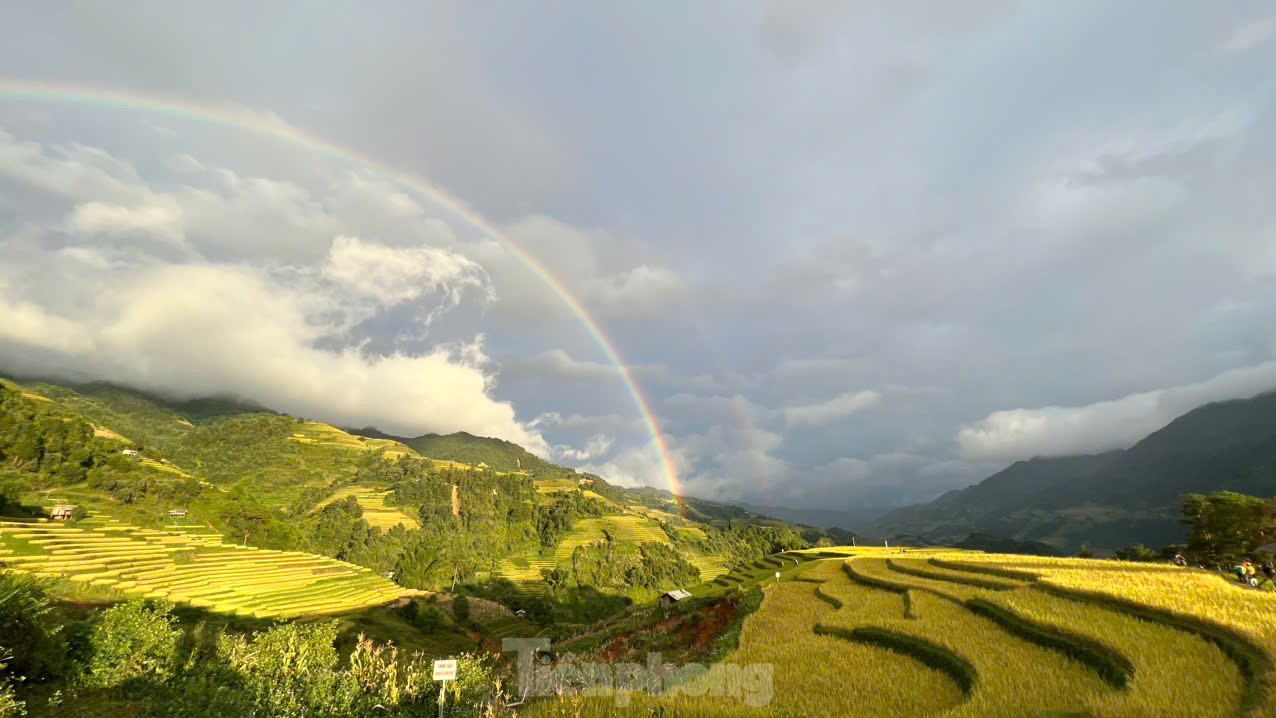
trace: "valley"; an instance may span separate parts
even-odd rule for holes
[[[304,644],[334,656],[308,678],[327,686],[306,701],[373,701],[410,716],[437,697],[437,685],[422,677],[430,659],[461,656],[474,682],[455,697],[495,714],[539,716],[671,715],[1080,716],[1271,716],[1276,683],[1276,591],[1231,586],[1217,572],[1153,562],[1048,557],[929,546],[847,546],[836,540],[848,534],[781,522],[737,507],[610,484],[602,477],[526,458],[519,447],[468,435],[399,439],[368,430],[355,433],[228,399],[175,402],[109,385],[72,386],[3,380],[0,479],[0,618],[21,616],[21,600],[41,601],[40,631],[89,631],[127,619],[143,636],[215,631],[222,636],[155,686],[142,683],[124,691],[77,677],[85,711],[144,708],[168,686],[191,692],[217,659],[247,677],[257,670],[234,656],[238,640],[262,655]],[[73,715],[48,700],[70,669],[35,663],[11,650],[8,658],[33,676],[17,691],[31,716]],[[615,693],[581,677],[579,666],[641,665],[658,653],[657,690]],[[538,683],[526,684],[504,639],[543,640],[553,658]],[[375,665],[400,675],[375,688],[349,671]],[[44,647],[58,666],[82,660],[73,649]]]

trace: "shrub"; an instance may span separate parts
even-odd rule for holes
[[[16,675],[39,680],[56,677],[65,670],[65,653],[59,636],[60,628],[52,614],[53,604],[47,593],[47,584],[35,578],[13,573],[0,573],[0,656],[9,656],[9,670]]]
[[[219,643],[219,655],[240,678],[251,706],[247,715],[289,717],[350,714],[359,688],[351,676],[337,671],[338,657],[334,647],[337,631],[335,621],[311,624],[283,624],[251,636],[223,635]]]
[[[170,678],[177,667],[178,647],[181,631],[175,626],[176,620],[167,605],[156,605],[139,601],[128,601],[106,610],[90,632],[90,655],[85,682],[91,686],[106,688],[118,687],[130,680],[139,679],[162,682]]]
[[[464,595],[457,595],[452,602],[452,613],[455,620],[458,624],[465,625],[468,623],[470,616],[470,608],[468,598]]]

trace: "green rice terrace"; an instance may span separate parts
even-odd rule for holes
[[[220,613],[257,618],[291,618],[346,613],[414,596],[422,592],[403,588],[365,568],[333,559],[299,552],[267,550],[224,544],[220,535],[203,528],[144,529],[108,519],[85,519],[73,527],[45,521],[0,519],[0,560],[8,569],[116,590],[126,596],[167,600]]]

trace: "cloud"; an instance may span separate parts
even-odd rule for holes
[[[60,365],[107,379],[187,397],[229,392],[250,397],[272,408],[344,425],[374,425],[396,434],[464,431],[508,439],[547,457],[549,447],[539,434],[518,423],[513,407],[488,396],[489,379],[481,346],[441,347],[420,355],[364,356],[357,348],[321,349],[316,344],[331,331],[310,312],[327,301],[298,288],[282,286],[261,271],[241,266],[166,265],[135,271],[98,300],[99,313],[79,318],[51,317],[29,307],[17,316],[27,317],[20,325],[6,321],[2,336],[22,348],[43,347],[58,350]],[[32,338],[29,324],[38,322],[55,329],[58,336],[79,338],[52,342]],[[13,306],[10,299],[0,296],[3,306]]]
[[[529,428],[535,429],[546,428],[559,428],[572,431],[591,431],[604,430],[613,432],[622,430],[633,431],[641,431],[644,427],[644,422],[641,418],[635,415],[628,416],[619,414],[591,415],[584,415],[576,413],[564,415],[557,412],[547,412],[538,416],[527,424]]]
[[[1244,24],[1236,28],[1223,46],[1224,52],[1242,52],[1250,50],[1265,44],[1276,35],[1276,18],[1269,17]]]
[[[588,306],[611,317],[625,317],[644,316],[667,311],[669,307],[687,296],[687,287],[675,273],[666,268],[649,266],[644,264],[614,275],[586,280],[584,295]]]
[[[35,348],[83,355],[94,351],[94,342],[76,322],[51,314],[41,307],[15,298],[9,299],[4,296],[4,287],[0,286],[0,330],[0,346],[6,343]]]
[[[453,251],[427,246],[396,248],[347,236],[339,236],[334,239],[326,261],[321,269],[322,276],[359,297],[375,300],[381,307],[390,307],[440,293],[444,295],[448,304],[457,305],[465,289],[486,288],[487,279],[481,265]]]
[[[334,202],[321,201],[299,184],[214,169],[191,156],[184,168],[202,183],[160,189],[105,151],[77,145],[65,148],[18,142],[0,133],[0,174],[72,203],[64,219],[0,234],[0,317],[0,363],[10,370],[106,379],[183,397],[233,392],[282,411],[345,425],[373,425],[397,434],[462,431],[512,440],[545,457],[552,448],[539,432],[519,421],[512,404],[491,397],[496,372],[479,334],[405,351],[393,346],[374,352],[356,326],[391,309],[439,297],[424,321],[461,302],[465,293],[491,291],[482,266],[451,249],[419,244],[420,230],[438,233],[417,213],[405,212],[394,238],[407,245],[397,246],[334,230],[356,226],[361,186],[350,176],[334,185]],[[177,256],[156,256],[155,239],[185,247]],[[407,311],[408,320],[420,320],[419,312]]]
[[[839,395],[827,401],[785,408],[783,412],[788,423],[795,426],[806,425],[825,425],[847,417],[876,405],[880,402],[881,396],[878,392],[866,390],[857,392],[850,392]]]
[[[551,349],[530,357],[507,356],[502,362],[501,376],[503,380],[515,381],[548,378],[579,380],[619,379],[619,373],[615,366],[607,363],[576,359],[562,349]]]
[[[584,462],[577,470],[604,477],[610,482],[629,487],[648,486],[669,489],[666,472],[658,449],[652,441],[640,446],[626,448],[605,461]]]
[[[77,205],[68,218],[68,226],[71,231],[84,234],[124,234],[135,233],[153,236],[174,244],[181,244],[184,238],[182,209],[173,201],[158,201],[153,203],[130,206],[100,202],[88,202]]]
[[[564,445],[557,445],[553,447],[553,455],[556,461],[573,462],[585,462],[600,458],[609,452],[614,443],[614,437],[602,434],[596,434],[587,441],[585,446],[579,449]]]
[[[1205,381],[1188,385],[1132,394],[1116,399],[1074,407],[1051,406],[1033,409],[999,410],[974,423],[962,426],[956,436],[963,455],[969,458],[1014,460],[1040,456],[1061,456],[1096,452],[1128,447],[1191,409],[1213,401],[1250,397],[1276,388],[1276,361],[1225,372]]]

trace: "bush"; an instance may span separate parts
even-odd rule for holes
[[[60,636],[60,628],[53,615],[53,604],[47,593],[47,584],[31,577],[12,573],[0,573],[0,657],[8,656],[9,670],[15,675],[37,680],[54,678],[65,672],[66,656]]]
[[[459,624],[464,625],[468,624],[470,617],[470,608],[468,598],[464,595],[457,595],[452,602],[452,612],[454,620]]]
[[[13,692],[12,687],[7,679],[0,679],[0,718],[16,718],[26,715],[25,704],[17,699]],[[6,668],[4,664],[0,662],[0,670]]]
[[[118,687],[131,680],[144,678],[151,681],[164,682],[172,676],[178,664],[178,644],[181,634],[167,605],[155,605],[139,601],[128,601],[106,610],[90,632],[90,655],[86,677],[86,685],[104,688]]]
[[[424,632],[431,633],[440,631],[450,622],[442,610],[437,605],[423,604],[418,606],[411,622],[415,627]]]
[[[354,714],[353,706],[359,688],[351,676],[337,671],[338,657],[334,647],[337,631],[335,621],[315,624],[284,624],[250,636],[221,636],[218,654],[241,679],[251,708],[246,715],[292,717]]]

